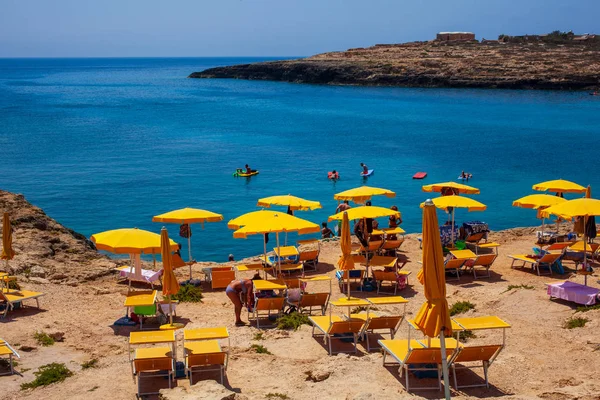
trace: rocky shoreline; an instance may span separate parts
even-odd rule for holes
[[[188,78],[224,78],[278,81],[300,83],[338,85],[421,87],[524,89],[565,90],[595,90],[600,87],[600,47],[595,43],[560,44],[538,43],[440,43],[433,41],[388,45],[377,45],[372,47],[352,49],[346,51],[325,53],[302,59],[254,63],[212,68],[191,74]]]

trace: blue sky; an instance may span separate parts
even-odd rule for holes
[[[432,39],[437,31],[474,31],[478,38],[495,38],[502,33],[510,34],[545,33],[554,30],[572,30],[577,33],[600,32],[600,0],[431,0],[425,1],[383,0],[146,0],[0,0],[0,57],[43,57],[206,56],[299,56],[376,44]]]

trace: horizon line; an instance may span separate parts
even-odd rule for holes
[[[286,56],[282,55],[276,56],[257,55],[249,56],[236,56],[232,55],[230,56],[36,56],[6,57],[0,56],[0,59],[113,59],[117,58],[122,59],[136,59],[147,58],[155,59],[178,58],[184,59],[207,58],[304,58],[310,56],[300,56],[296,55],[292,56]]]

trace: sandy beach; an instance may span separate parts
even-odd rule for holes
[[[508,254],[531,253],[536,228],[519,228],[490,234],[490,239],[501,244],[499,256],[492,268],[492,278],[475,280],[466,273],[460,280],[447,282],[448,303],[469,300],[476,308],[460,316],[496,315],[512,325],[507,334],[507,345],[489,370],[490,389],[482,388],[451,390],[455,398],[488,398],[599,399],[598,358],[600,343],[597,333],[600,326],[600,310],[585,312],[589,321],[583,328],[565,329],[562,324],[576,312],[573,304],[548,299],[545,283],[568,279],[582,282],[582,277],[569,274],[539,277],[530,270],[511,269]],[[113,322],[124,314],[123,301],[128,288],[126,284],[116,282],[114,274],[96,279],[66,284],[36,284],[21,276],[19,281],[25,289],[47,293],[41,300],[41,310],[29,308],[10,313],[0,324],[1,336],[18,349],[30,345],[30,351],[20,351],[22,357],[17,367],[18,375],[1,377],[2,399],[105,399],[129,399],[135,397],[136,389],[128,361],[127,342],[131,328],[111,326]],[[311,338],[311,327],[306,325],[295,331],[234,326],[233,308],[223,290],[213,291],[206,287],[202,304],[179,304],[177,320],[189,327],[228,326],[231,338],[231,358],[224,385],[237,393],[236,399],[276,398],[277,393],[292,399],[386,399],[412,397],[441,398],[444,392],[432,391],[407,393],[395,367],[383,367],[381,352],[369,352],[359,343],[359,354],[329,356],[322,340]],[[401,251],[409,261],[404,268],[412,272],[408,287],[398,293],[408,299],[407,318],[412,317],[424,301],[422,286],[415,279],[421,255],[416,235],[408,235]],[[40,366],[51,362],[64,362],[75,374],[63,382],[43,388],[21,391],[20,385],[33,379],[33,372]],[[338,242],[329,242],[322,245],[318,273],[334,276],[335,265],[340,253]],[[38,331],[64,333],[64,341],[48,347],[41,347],[32,336]],[[497,332],[483,331],[468,343],[496,343],[502,339]],[[459,378],[479,384],[482,378],[468,372],[460,372]],[[260,344],[273,354],[258,354],[249,348],[253,344]],[[81,364],[95,358],[99,360],[96,368],[82,369]],[[407,338],[408,328],[403,321],[396,338]],[[202,277],[201,269],[208,263],[194,264],[194,277]],[[597,272],[589,278],[590,286],[599,287]],[[531,285],[533,289],[508,289],[509,285]],[[333,299],[343,296],[334,282]],[[176,385],[187,388],[189,380],[178,379]],[[357,297],[369,297],[375,293],[352,292]],[[177,271],[180,280],[187,278],[185,268]],[[401,312],[400,306],[388,306],[385,311]],[[263,340],[255,340],[257,332],[263,332]]]

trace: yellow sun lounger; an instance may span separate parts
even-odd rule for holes
[[[257,297],[252,311],[248,310],[248,319],[250,320],[252,314],[252,319],[254,319],[256,323],[257,328],[260,329],[260,319],[265,317],[270,320],[272,315],[278,318],[281,314],[284,308],[286,297],[271,297],[259,298]],[[272,324],[268,326],[273,326],[276,324]]]
[[[395,296],[398,288],[398,277],[403,275],[406,279],[406,285],[408,285],[408,277],[411,273],[411,271],[407,271],[403,270],[384,272],[386,271],[373,270],[373,277],[376,282],[377,286],[377,294],[379,294],[382,286],[383,282],[390,282],[394,290],[394,294]]]
[[[2,289],[0,292],[0,304],[4,304],[4,311],[1,315],[3,318],[7,316],[9,310],[14,310],[15,304],[20,303],[22,306],[24,301],[31,300],[35,300],[37,308],[40,308],[39,302],[39,298],[46,294],[41,292],[36,292],[24,290],[16,290]]]
[[[505,346],[506,340],[506,330],[512,326],[496,316],[482,316],[480,317],[474,317],[454,318],[452,321],[453,325],[458,324],[462,329],[475,331],[479,330],[502,329],[503,338],[501,344],[470,346],[472,345],[462,345],[451,366],[453,372],[455,388],[476,387],[480,387],[484,386],[489,388],[488,373],[489,368]],[[482,368],[484,372],[484,384],[465,385],[459,386],[457,382],[456,368],[471,369]],[[469,365],[469,363],[476,363],[476,365]]]
[[[347,339],[351,334],[353,339],[354,349],[353,353],[357,353],[357,344],[358,336],[364,324],[364,320],[354,320],[356,319],[345,320],[337,316],[310,316],[309,319],[313,326],[312,335],[315,338],[315,329],[319,330],[324,338],[324,342],[328,344],[329,354],[331,355],[344,352],[345,353],[347,351],[341,351],[333,352],[332,343],[332,339]]]
[[[482,254],[477,256],[472,265],[468,266],[473,272],[474,279],[478,278],[476,270],[478,267],[485,268],[487,275],[482,277],[490,278],[490,269],[497,257],[497,254],[492,253],[490,254]]]
[[[392,340],[379,340],[378,342],[383,350],[383,365],[386,366],[386,360],[388,355],[397,361],[400,367],[401,373],[405,375],[406,388],[407,392],[411,390],[409,383],[409,371],[437,371],[438,390],[442,390],[441,379],[442,373],[441,368],[442,360],[440,348],[434,346],[428,347],[416,340],[394,339]],[[456,352],[456,347],[449,346],[447,349],[447,359],[450,363]],[[413,387],[414,390],[434,389],[430,387]],[[449,344],[448,339],[445,343]],[[389,363],[387,365],[396,365]],[[435,367],[429,366],[430,365],[435,365]]]
[[[7,355],[10,368],[10,372],[4,373],[0,373],[0,375],[10,375],[14,374],[14,372],[13,357],[20,358],[19,354],[6,342],[1,338],[0,339],[0,357],[5,357]]]
[[[185,367],[190,380],[190,385],[193,385],[193,373],[200,371],[218,371],[220,374],[220,381],[222,385],[224,382],[224,376],[226,368],[227,353],[222,351],[218,341],[216,340],[205,340],[205,341],[187,342],[184,347],[184,355]]]
[[[454,280],[460,280],[460,270],[467,260],[468,259],[460,259],[452,258],[454,259],[450,259],[445,262],[445,268],[446,272],[450,271],[454,271],[456,274],[456,279],[451,279]],[[446,280],[452,280],[447,278]]]
[[[363,337],[366,341],[367,351],[370,352],[371,348],[369,339],[369,335],[375,334],[375,330],[380,331],[382,330],[390,334],[392,340],[393,339],[404,317],[402,316],[380,316],[372,312],[360,312],[362,313],[350,314],[351,319],[355,319],[364,321],[363,327],[359,336]]]
[[[163,347],[141,348],[135,350],[135,356],[133,362],[133,371],[134,377],[137,377],[137,387],[138,397],[153,394],[157,394],[160,392],[151,392],[141,393],[141,378],[168,377],[169,388],[171,388],[174,375],[174,361],[171,348],[167,346]]]
[[[531,264],[532,269],[536,270],[539,277],[541,274],[540,267],[548,267],[548,273],[546,274],[552,275],[552,265],[561,258],[562,254],[560,253],[548,253],[540,258],[531,258],[526,255],[509,255],[508,257],[512,259],[511,268],[524,268],[527,264]],[[516,261],[521,261],[522,265],[518,266],[514,266]]]

